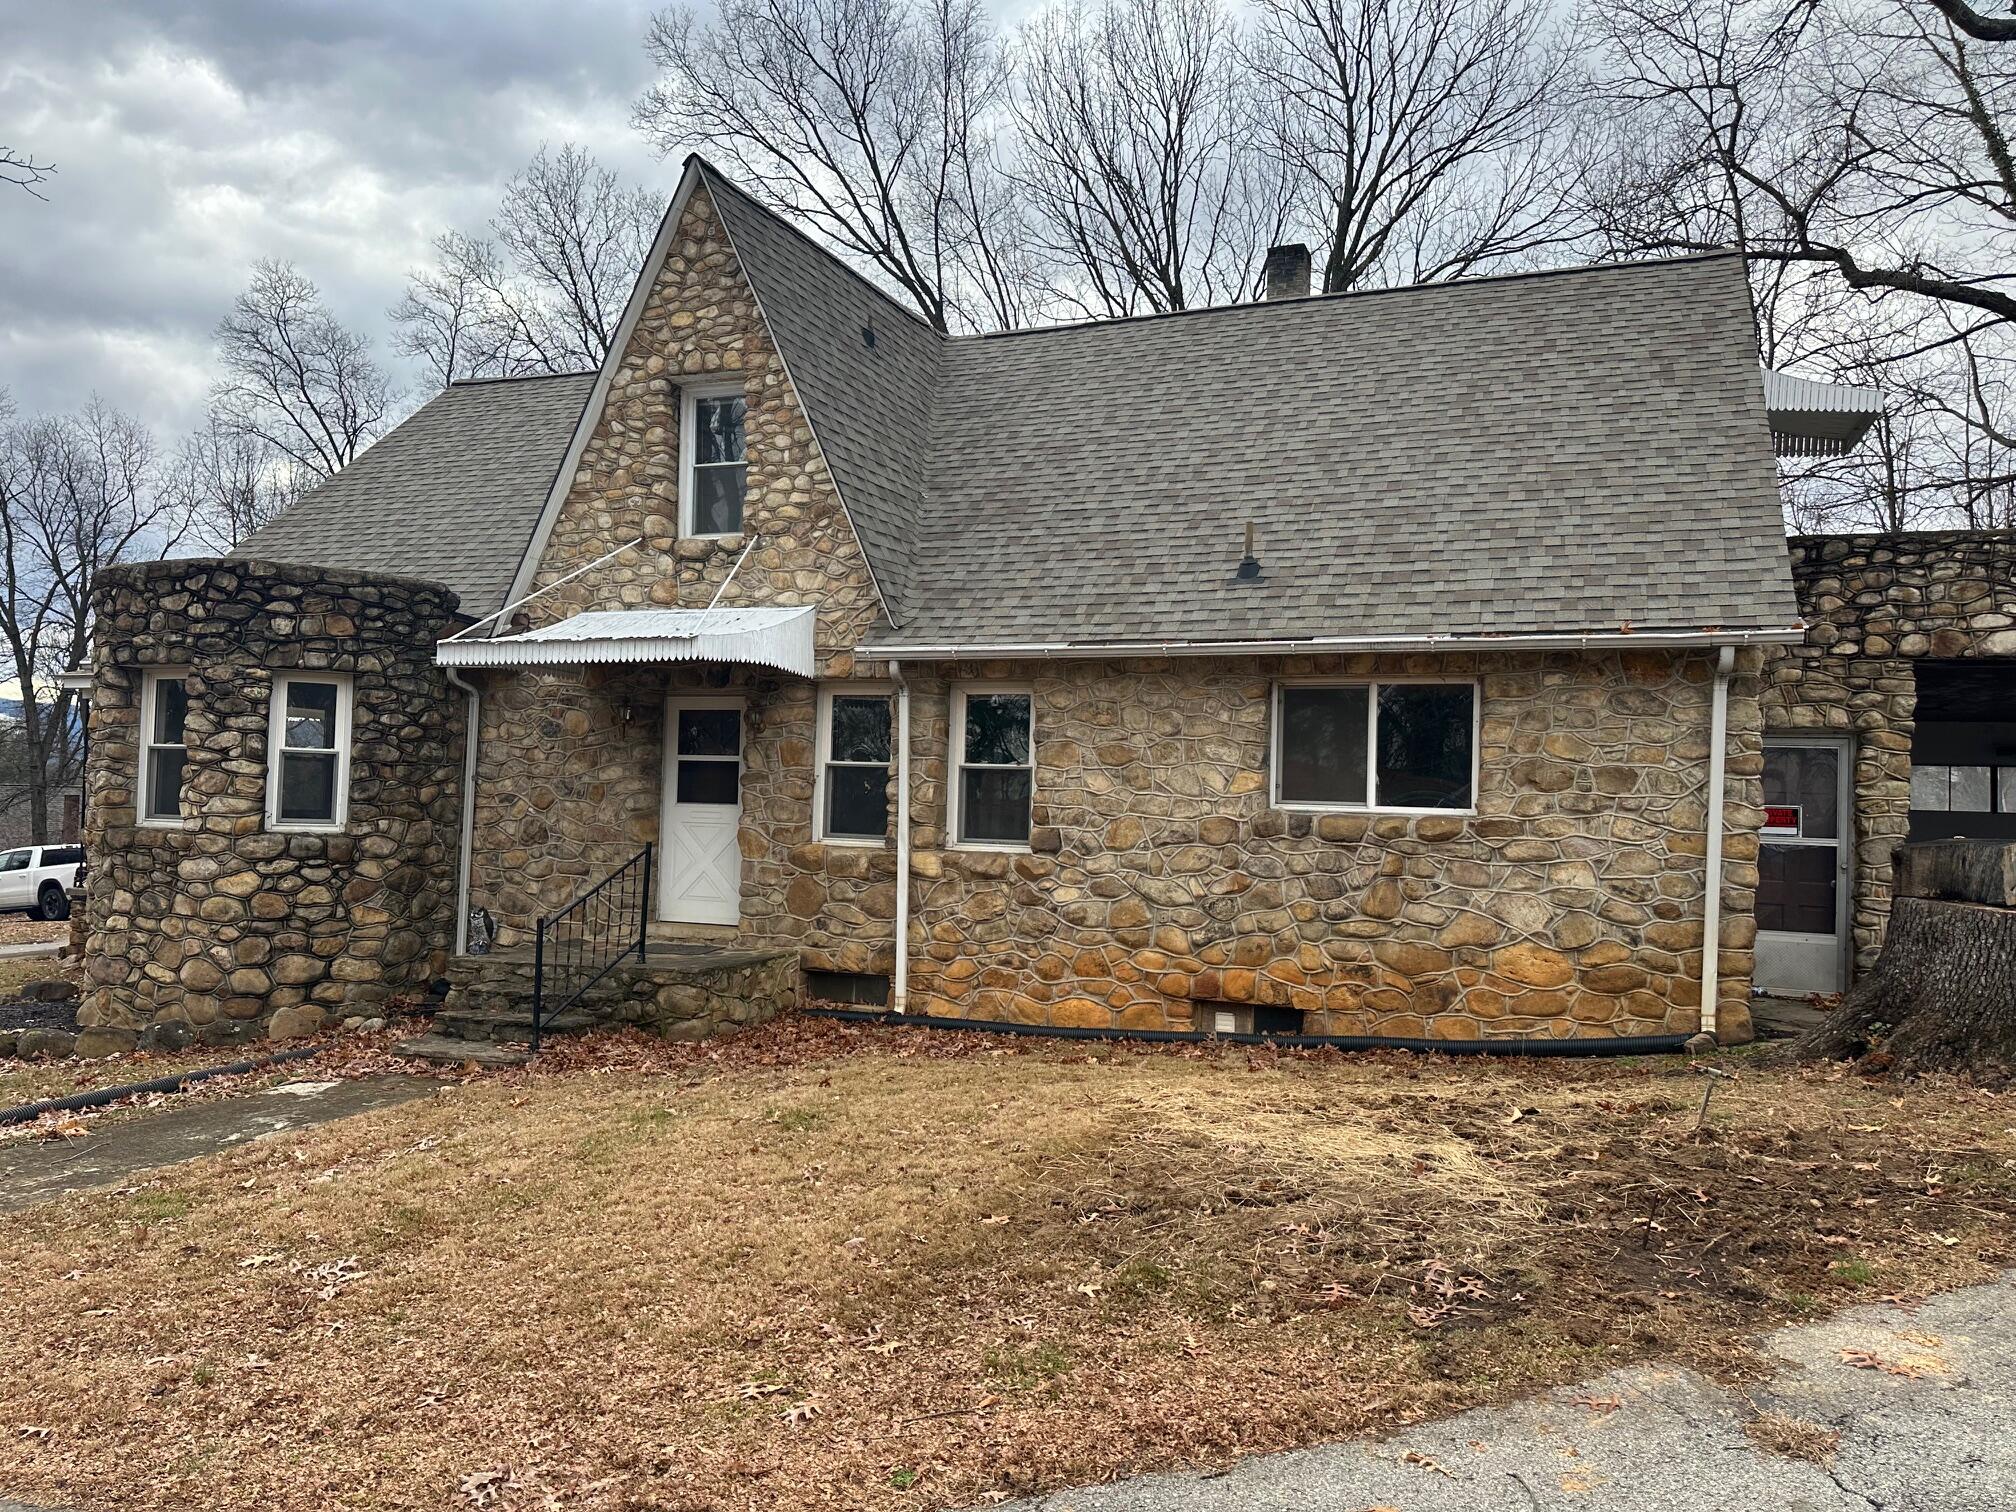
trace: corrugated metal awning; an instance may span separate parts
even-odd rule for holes
[[[1775,450],[1781,455],[1800,456],[1842,455],[1853,448],[1883,411],[1883,396],[1879,389],[1822,382],[1765,369],[1762,376]]]
[[[488,639],[453,639],[437,643],[437,665],[462,668],[553,666],[623,663],[696,662],[765,666],[806,677],[814,675],[814,607],[813,606],[591,611],[529,631]]]

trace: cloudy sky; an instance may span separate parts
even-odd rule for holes
[[[0,140],[57,165],[43,204],[13,190],[0,200],[0,380],[24,414],[69,409],[95,391],[174,438],[198,421],[209,379],[209,332],[261,255],[291,259],[319,283],[340,317],[384,342],[386,311],[438,232],[452,225],[479,230],[506,179],[544,142],[578,141],[629,179],[670,188],[678,164],[659,162],[628,125],[629,106],[650,75],[641,46],[650,0],[48,0],[13,7],[0,69]]]

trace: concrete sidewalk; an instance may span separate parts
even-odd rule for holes
[[[1915,1310],[1884,1306],[1854,1309],[1822,1322],[1781,1330],[1762,1341],[1786,1366],[1768,1384],[1738,1395],[1682,1368],[1650,1366],[1623,1370],[1510,1407],[1475,1411],[1388,1437],[1256,1458],[1216,1476],[1156,1476],[1019,1503],[1008,1512],[1549,1512],[2002,1512],[2016,1507],[2016,1272],[1996,1282],[1934,1298]],[[1768,1452],[1747,1436],[1743,1423],[1769,1411],[1839,1432],[1838,1446],[1824,1464]]]
[[[72,1191],[120,1183],[136,1172],[190,1160],[263,1137],[409,1101],[435,1092],[443,1083],[420,1077],[389,1075],[360,1080],[296,1081],[264,1091],[237,1095],[109,1125],[74,1139],[0,1141],[0,1212],[22,1208]],[[10,1511],[0,1500],[0,1512]]]

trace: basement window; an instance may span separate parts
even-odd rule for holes
[[[1351,683],[1282,683],[1275,688],[1273,746],[1274,803],[1288,809],[1372,809],[1403,812],[1467,812],[1475,808],[1478,700],[1475,684],[1411,680]]]
[[[889,775],[893,752],[891,699],[887,691],[829,687],[820,689],[817,784],[815,799],[819,839],[836,843],[884,844],[889,828]]]
[[[350,757],[351,685],[348,677],[335,674],[276,674],[269,725],[268,824],[273,829],[340,830],[346,823]]]
[[[1248,1004],[1217,1000],[1202,1000],[1193,1005],[1193,1023],[1198,1031],[1209,1034],[1302,1035],[1305,1031],[1304,1014],[1299,1010],[1280,1006]]]
[[[891,988],[890,978],[885,975],[807,969],[804,973],[805,995],[814,999],[860,1006],[884,1007],[889,1003]]]
[[[171,825],[179,822],[185,812],[182,789],[188,754],[186,742],[187,688],[185,671],[164,669],[146,673],[142,686],[139,818],[143,825]]]
[[[683,420],[682,535],[695,537],[724,536],[742,533],[747,466],[745,428],[747,403],[739,385],[731,389],[689,390],[685,397]]]

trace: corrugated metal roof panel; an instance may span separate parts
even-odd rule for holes
[[[518,634],[489,639],[453,639],[437,644],[437,664],[450,667],[516,667],[689,661],[768,666],[806,678],[814,675],[814,606],[738,609],[593,611]]]

